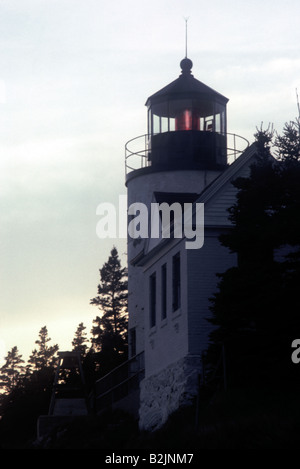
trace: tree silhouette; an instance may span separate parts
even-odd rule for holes
[[[88,347],[86,343],[87,341],[87,335],[85,331],[86,329],[82,321],[78,326],[73,340],[72,343],[72,350],[75,351],[80,352],[81,356],[81,357],[85,357],[87,350]]]
[[[5,359],[5,363],[0,369],[0,387],[7,393],[11,392],[14,387],[15,387],[25,371],[25,367],[23,366],[24,360],[22,359],[22,355],[19,354],[17,346],[14,346],[8,353]]]
[[[221,347],[225,345],[227,363],[226,368],[232,379],[239,382],[271,382],[284,383],[292,374],[290,354],[292,341],[296,332],[300,327],[300,319],[298,314],[300,303],[297,290],[300,278],[299,248],[300,244],[300,164],[295,152],[286,153],[288,146],[288,132],[285,126],[285,140],[275,139],[281,159],[274,159],[271,154],[272,133],[259,131],[256,135],[257,141],[257,163],[251,167],[250,177],[234,180],[234,185],[238,190],[236,203],[229,211],[229,217],[233,223],[233,229],[228,233],[220,237],[220,242],[233,253],[237,254],[238,264],[219,275],[220,280],[218,290],[212,299],[212,317],[208,320],[216,327],[210,335],[211,343],[208,349],[207,359],[212,364],[216,365]],[[296,137],[292,132],[290,139],[292,148]],[[299,143],[299,131],[297,137]]]
[[[106,373],[123,361],[127,359],[127,299],[128,295],[127,276],[126,268],[122,268],[117,249],[114,246],[107,261],[100,270],[100,283],[98,286],[98,295],[89,302],[99,308],[101,314],[96,317],[93,322],[95,325],[92,329],[92,343],[100,358],[102,373]]]
[[[58,345],[50,346],[47,328],[45,325],[39,332],[39,338],[34,342],[39,346],[32,353],[29,359],[26,369],[16,347],[8,354],[6,363],[1,370],[1,381],[6,380],[7,393],[0,395],[0,441],[4,448],[17,447],[24,444],[30,439],[35,437],[37,420],[39,416],[48,412],[54,376],[54,367],[56,360],[56,353],[58,349]]]
[[[55,355],[59,348],[57,344],[53,346],[49,346],[48,343],[52,340],[48,336],[48,331],[46,325],[40,329],[39,334],[39,339],[34,342],[38,345],[38,349],[34,349],[28,361],[33,366],[35,370],[40,370],[44,368],[51,367],[55,365],[57,358]]]
[[[300,158],[300,141],[299,137],[300,133],[300,117],[298,117],[293,121],[285,123],[282,134],[283,135],[277,134],[275,140],[275,145],[277,148],[277,152],[278,159],[289,163],[290,162],[298,161]]]

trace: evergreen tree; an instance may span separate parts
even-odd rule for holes
[[[25,370],[24,365],[23,367],[24,360],[22,359],[22,355],[19,354],[17,346],[14,346],[8,353],[5,359],[5,363],[0,369],[0,387],[7,393],[11,392],[15,388],[23,374]]]
[[[279,159],[283,161],[288,163],[292,163],[300,159],[300,141],[299,137],[300,133],[300,117],[298,117],[293,121],[285,123],[283,130],[282,135],[277,134],[275,141],[275,145],[277,148],[277,155]]]
[[[85,331],[86,329],[82,321],[78,326],[76,332],[75,331],[75,336],[72,342],[73,351],[78,351],[82,355],[80,356],[85,357],[87,350],[87,343],[86,345],[87,339],[87,335]]]
[[[240,178],[233,183],[238,190],[236,204],[228,210],[234,226],[229,233],[220,237],[221,243],[237,256],[238,264],[219,276],[220,280],[218,290],[212,299],[212,317],[208,320],[216,327],[211,334],[211,344],[208,350],[208,359],[211,364],[215,365],[219,356],[221,347],[225,345],[227,361],[227,371],[239,381],[256,379],[261,382],[281,379],[291,372],[290,351],[295,332],[300,326],[298,312],[300,304],[296,287],[299,277],[299,259],[300,233],[299,229],[300,197],[300,162],[291,154],[276,160],[271,155],[272,134],[260,131],[256,134],[258,161],[251,169],[249,178]],[[282,156],[288,145],[285,139],[283,146],[277,149]],[[276,146],[283,143],[276,138]],[[293,251],[287,248],[293,246]],[[283,253],[287,249],[287,256]]]
[[[38,349],[34,349],[28,361],[32,365],[33,365],[35,370],[41,370],[44,368],[51,367],[55,366],[57,360],[56,353],[59,349],[58,345],[49,346],[48,343],[52,340],[48,336],[48,331],[46,325],[40,329],[39,334],[39,339],[34,342],[38,345]]]
[[[10,378],[6,383],[8,392],[0,396],[0,440],[4,447],[12,447],[23,444],[30,439],[34,438],[36,433],[36,423],[39,416],[48,412],[51,395],[54,376],[54,367],[56,360],[57,345],[50,346],[47,328],[46,326],[39,331],[39,339],[34,342],[38,345],[38,349],[34,349],[29,359],[26,369],[20,363],[24,363],[15,346],[8,355],[7,360],[1,372]]]
[[[100,283],[98,286],[98,294],[95,298],[91,299],[91,304],[96,305],[99,309],[101,314],[96,317],[93,322],[95,325],[92,329],[92,343],[95,349],[100,355],[102,373],[106,373],[123,361],[127,359],[127,298],[128,294],[127,277],[126,269],[121,267],[121,263],[118,254],[117,249],[113,247],[108,260],[100,270]]]

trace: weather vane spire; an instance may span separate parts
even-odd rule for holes
[[[187,36],[188,30],[187,25],[189,17],[185,17],[184,19],[186,24],[185,25],[185,58],[187,58]]]

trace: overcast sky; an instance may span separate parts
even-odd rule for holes
[[[96,294],[100,268],[107,259],[113,244],[117,246],[124,266],[126,261],[126,240],[101,240],[96,236],[97,206],[104,201],[117,204],[119,195],[126,194],[124,170],[124,146],[127,140],[147,132],[145,104],[147,97],[178,77],[180,73],[179,64],[185,53],[185,26],[184,17],[188,17],[188,55],[193,61],[193,73],[196,78],[228,97],[228,131],[242,135],[252,141],[257,126],[271,122],[279,132],[285,123],[297,116],[296,88],[300,88],[300,0],[250,0],[246,1],[218,0],[211,2],[199,0],[0,0],[0,289],[0,348],[4,354],[16,344],[26,360],[33,349],[40,329],[46,325],[53,344],[58,343],[61,350],[71,349],[71,342],[78,324],[83,321],[89,332],[98,310],[88,302]]]

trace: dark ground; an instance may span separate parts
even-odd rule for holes
[[[41,442],[34,441],[28,442],[18,449],[91,449],[116,451],[131,449],[143,450],[178,451],[193,451],[201,449],[296,449],[300,443],[300,407],[299,392],[292,390],[288,392],[286,390],[254,389],[249,388],[240,390],[234,389],[220,393],[209,399],[205,399],[197,405],[181,409],[171,416],[166,424],[160,429],[151,433],[139,432],[137,424],[131,417],[121,412],[108,412],[100,417],[80,418],[74,422],[58,429]]]

